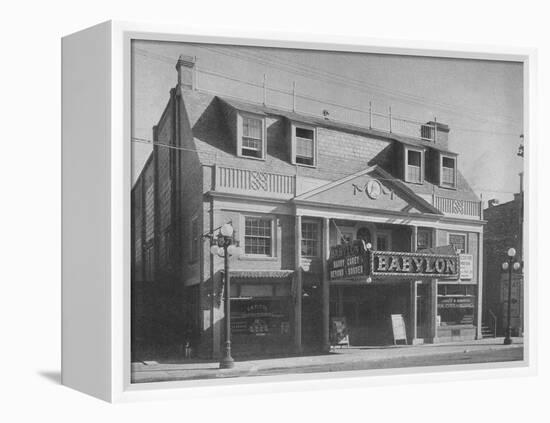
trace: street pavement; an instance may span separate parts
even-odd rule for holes
[[[429,366],[513,361],[523,360],[523,338],[514,338],[512,345],[503,345],[503,338],[488,338],[480,340],[455,343],[416,345],[417,346],[397,345],[378,347],[354,347],[333,349],[327,354],[246,360],[236,360],[234,369],[219,369],[219,362],[211,360],[177,360],[137,362],[132,363],[132,383],[167,381],[221,378],[322,372]]]

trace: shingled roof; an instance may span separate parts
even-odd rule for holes
[[[254,170],[316,178],[329,181],[334,181],[342,178],[342,169],[352,174],[376,163],[368,163],[360,158],[353,160],[334,158],[331,166],[319,166],[312,168],[293,165],[277,147],[268,144],[265,161],[255,160],[236,156],[234,146],[227,134],[230,132],[226,124],[226,117],[228,112],[245,112],[283,118],[293,121],[330,129],[352,133],[414,146],[431,148],[447,153],[456,154],[433,143],[399,135],[297,113],[290,111],[215,95],[200,91],[183,89],[181,92],[193,136],[192,143],[202,165],[219,165],[248,168]],[[433,194],[440,195],[448,198],[475,201],[480,200],[457,169],[457,189],[447,189],[425,180],[423,184],[405,183],[413,192],[424,197]]]

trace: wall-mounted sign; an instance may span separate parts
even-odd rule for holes
[[[372,277],[396,276],[407,277],[458,278],[458,255],[450,255],[400,252],[384,251],[373,251],[370,253],[371,259],[370,264]]]
[[[440,309],[457,308],[474,308],[475,303],[473,297],[467,297],[461,296],[463,297],[443,297],[438,299],[437,307]]]
[[[362,241],[358,240],[349,243],[332,247],[329,260],[329,276],[330,280],[358,277],[359,276],[366,275],[368,261],[367,256],[367,252]]]
[[[473,277],[473,255],[469,254],[461,254],[459,255],[460,265],[460,279],[463,280],[471,280]]]

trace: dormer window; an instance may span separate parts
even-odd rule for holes
[[[423,150],[419,150],[406,147],[405,150],[405,181],[415,183],[423,183],[424,165],[424,154]]]
[[[291,125],[292,137],[292,163],[295,164],[314,167],[316,164],[316,133],[315,128],[293,124]]]
[[[265,159],[265,122],[264,117],[247,115],[239,115],[238,124],[238,130],[237,155],[247,157],[261,159]]]
[[[454,157],[441,155],[441,159],[440,164],[441,167],[440,172],[441,177],[440,180],[440,185],[444,187],[455,188],[456,186],[456,174],[457,176],[456,167],[456,158]]]

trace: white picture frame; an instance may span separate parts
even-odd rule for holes
[[[535,169],[531,154],[534,101],[536,58],[535,51],[523,48],[509,48],[371,39],[323,37],[293,34],[243,33],[238,36],[222,31],[212,33],[176,25],[155,25],[110,21],[64,37],[62,45],[63,89],[63,171],[62,362],[62,384],[110,402],[115,402],[241,393],[278,392],[294,390],[396,384],[446,380],[451,377],[458,379],[532,375],[536,370],[535,341],[530,330],[536,311],[533,296],[534,267],[529,259],[525,268],[525,302],[527,311],[524,358],[522,362],[466,365],[467,373],[450,366],[417,369],[381,370],[334,373],[260,377],[245,380],[237,379],[186,381],[132,384],[130,372],[130,224],[131,148],[130,71],[132,39],[298,48],[475,59],[516,61],[524,63],[526,167],[525,185],[530,186]],[[531,194],[526,190],[526,235],[535,222]],[[526,236],[526,258],[533,245],[532,236]]]

